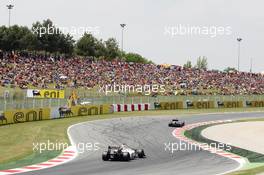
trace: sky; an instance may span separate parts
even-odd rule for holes
[[[264,12],[263,8],[264,4],[264,0],[154,0],[47,0],[43,1],[37,0],[0,0],[0,25],[8,25],[8,12],[6,5],[11,3],[15,6],[11,13],[11,24],[16,24],[31,27],[32,23],[38,21],[42,21],[49,18],[58,26],[70,31],[77,40],[82,35],[71,29],[81,30],[85,28],[91,31],[96,31],[94,33],[97,38],[107,39],[113,37],[117,39],[120,44],[121,40],[121,29],[120,24],[124,23],[127,25],[124,30],[124,50],[127,52],[136,52],[153,61],[158,64],[164,63],[178,65],[182,65],[189,60],[196,64],[196,59],[200,56],[206,56],[209,64],[209,69],[217,69],[222,70],[227,67],[238,67],[238,53],[240,53],[240,70],[245,71],[250,71],[250,60],[253,59],[253,72],[264,72],[264,54],[263,50],[264,36]],[[242,38],[240,45],[240,52],[238,52],[238,37]]]

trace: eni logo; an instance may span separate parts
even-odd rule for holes
[[[196,108],[199,109],[206,109],[211,108],[211,103],[209,102],[197,102],[196,104]]]
[[[253,101],[252,104],[253,107],[264,107],[264,101]]]
[[[80,107],[78,111],[78,116],[94,115],[104,114],[103,113],[103,106],[101,105],[100,104],[99,109],[97,106],[87,107]]]
[[[228,102],[224,102],[224,107],[227,108],[237,108],[241,107],[240,102],[238,101],[226,101]]]
[[[183,103],[181,102],[161,102],[160,105],[162,110],[169,110],[178,109],[182,109]]]
[[[61,94],[60,96],[61,92],[62,91],[56,90],[58,91],[52,91],[48,90],[50,91],[43,90],[43,98],[63,98]]]
[[[42,120],[43,114],[43,112],[41,108],[39,111],[34,111],[34,110],[26,112],[16,112],[13,117],[14,123],[20,123],[24,122],[35,121]]]
[[[65,98],[65,91],[63,90],[56,90],[40,89],[42,90],[34,89],[28,89],[27,92],[27,97],[34,98],[55,98],[59,99],[58,98],[62,99]]]

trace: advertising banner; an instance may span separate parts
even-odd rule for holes
[[[71,108],[67,107],[53,107],[52,106],[50,115],[51,119],[61,118],[70,117],[82,116],[93,115],[97,115],[113,113],[112,106],[110,105],[79,105],[77,106],[72,106]]]
[[[264,101],[246,101],[246,107],[264,107]]]
[[[217,104],[218,104],[218,108],[243,108],[244,107],[243,102],[244,101],[218,101]]]
[[[4,116],[6,120],[6,123],[10,124],[13,123],[20,123],[32,121],[38,121],[50,119],[50,109],[48,108],[38,108],[34,109],[25,109],[13,110],[9,110],[4,112]],[[1,122],[4,124],[5,124],[5,122]]]
[[[71,109],[72,115],[75,116],[82,116],[93,115],[108,114],[113,112],[112,109],[111,105],[80,105],[78,106],[73,106]]]
[[[64,90],[56,90],[40,89],[42,90],[34,89],[28,89],[27,92],[27,97],[30,98],[50,98],[63,99],[65,98],[65,94]]]
[[[157,105],[159,106],[155,108],[157,109],[166,110],[168,110],[183,109],[183,102],[181,101],[178,101],[174,102],[161,102]]]
[[[195,101],[193,102],[189,101],[185,103],[187,103],[187,108],[190,109],[204,109],[215,108],[215,103],[212,101]]]

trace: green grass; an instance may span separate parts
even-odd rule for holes
[[[262,166],[259,166],[255,168],[251,168],[246,170],[237,171],[232,173],[227,174],[230,175],[256,175],[260,174],[264,172],[264,166],[262,163]]]
[[[36,152],[32,153],[29,155],[15,161],[11,161],[3,163],[0,164],[0,170],[13,169],[11,168],[21,167],[29,165],[31,165],[44,162],[51,159],[55,157],[61,153],[61,150],[55,150],[53,151],[43,151],[42,153]]]
[[[192,114],[208,113],[223,112],[227,112],[258,111],[264,111],[264,108],[249,108],[247,109],[220,109],[198,110],[182,110],[160,111],[149,111],[122,113],[118,113],[106,115],[102,115],[81,117],[77,117],[61,119],[32,122],[18,124],[6,125],[0,127],[0,169],[14,168],[37,163],[42,162],[49,159],[57,156],[59,152],[55,152],[39,154],[33,152],[33,143],[47,142],[48,139],[52,142],[70,143],[69,142],[67,134],[67,129],[70,125],[81,122],[102,119],[116,118],[120,117],[137,116],[171,115],[175,115],[177,116],[181,115],[192,116]]]

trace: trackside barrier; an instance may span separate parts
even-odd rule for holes
[[[74,106],[71,108],[62,110],[58,107],[44,108],[24,109],[10,110],[5,111],[3,114],[0,114],[0,125],[6,124],[21,123],[25,122],[46,120],[60,118],[80,116],[95,115],[107,114],[115,112],[143,111],[154,109],[166,110],[189,109],[198,109],[221,108],[227,108],[260,107],[264,107],[264,101],[248,101],[243,101],[186,101],[164,102],[156,102],[153,104],[148,103],[130,104],[124,104],[102,105],[86,105]]]
[[[138,104],[114,104],[112,105],[114,113],[115,112],[122,112],[137,111],[143,111],[150,110],[151,106],[150,108],[150,103],[142,103]]]
[[[174,102],[168,102],[154,103],[155,109],[158,109],[159,108],[163,110],[169,110],[182,109],[184,108],[184,104],[183,101],[178,101]]]
[[[220,108],[234,108],[253,107],[264,107],[264,101],[176,101],[174,102],[154,102],[154,105],[155,109],[164,110],[168,110],[187,109],[201,109]]]
[[[246,101],[245,105],[247,106],[245,107],[264,107],[264,101]]]
[[[0,124],[5,124],[20,123],[32,121],[37,121],[46,120],[50,119],[50,108],[39,108],[37,109],[29,109],[13,110],[9,110],[4,112],[4,116],[5,118]]]
[[[74,117],[78,116],[97,115],[108,114],[113,113],[113,111],[111,105],[81,105],[79,106],[74,106],[70,108],[63,109],[63,110],[57,107],[53,108],[45,108],[27,109],[9,110],[4,112],[4,115],[0,115],[0,125],[7,124],[11,124],[27,122],[36,121],[47,120],[59,118]]]
[[[212,101],[196,101],[192,102],[187,102],[187,108],[190,109],[204,109],[215,108],[215,103]]]
[[[242,101],[222,101],[224,102],[219,101],[217,102],[218,108],[241,108],[245,107],[244,102]]]

